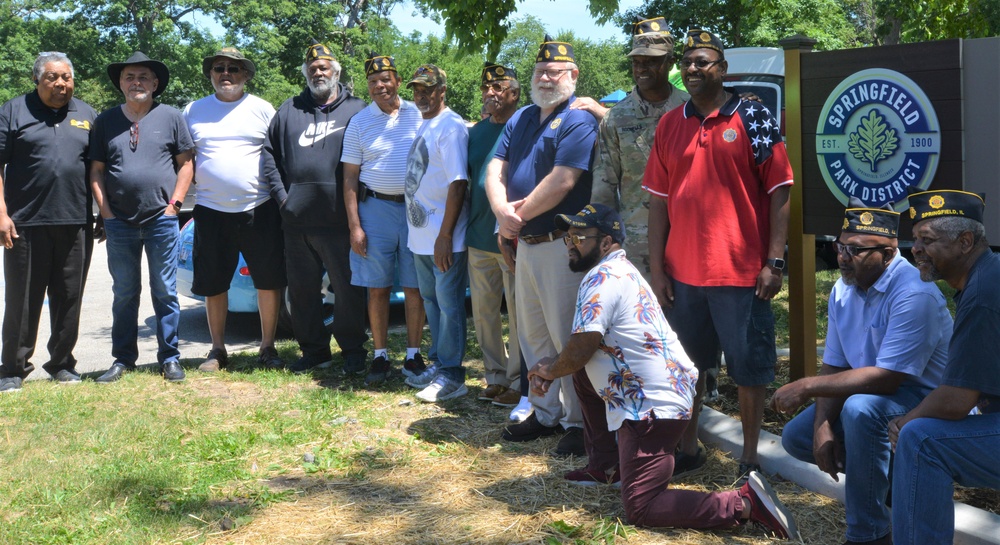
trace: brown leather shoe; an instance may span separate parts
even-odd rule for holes
[[[228,365],[228,355],[225,349],[212,348],[208,354],[205,361],[199,365],[198,369],[203,372],[216,372]]]
[[[492,404],[495,405],[505,407],[516,407],[520,401],[521,395],[519,391],[508,388],[506,391],[496,396],[492,400]]]
[[[489,385],[484,389],[481,392],[478,397],[478,400],[485,401],[492,401],[499,395],[504,393],[509,389],[505,386],[500,385],[496,384],[492,384],[494,385]]]

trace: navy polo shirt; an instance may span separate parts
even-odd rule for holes
[[[980,391],[979,406],[983,413],[1000,413],[1000,351],[997,346],[1000,339],[1000,255],[987,251],[978,259],[969,272],[964,289],[953,296],[956,306],[954,329],[948,351],[948,361],[941,384]]]
[[[537,105],[529,105],[518,110],[507,123],[495,156],[507,162],[507,197],[509,202],[522,199],[529,195],[541,181],[556,166],[565,166],[584,170],[575,185],[559,204],[550,210],[528,221],[521,231],[524,236],[545,234],[554,230],[554,219],[557,214],[575,214],[590,202],[592,179],[591,163],[594,157],[598,123],[591,114],[583,110],[572,110],[567,107],[576,99],[572,96],[567,101],[561,104],[544,120],[539,119],[541,110]]]
[[[53,110],[43,104],[36,90],[8,101],[0,107],[0,164],[6,165],[4,176],[4,196],[9,215],[17,226],[76,225],[89,222],[92,216],[90,208],[90,191],[86,175],[89,134],[97,114],[89,105],[75,98],[60,110]]]

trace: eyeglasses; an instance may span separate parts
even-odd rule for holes
[[[593,239],[599,239],[606,235],[601,234],[597,235],[586,235],[567,234],[563,238],[565,244],[568,245],[572,244],[579,247],[584,240]]]
[[[533,73],[534,78],[539,79],[543,76],[547,76],[551,80],[555,80],[560,79],[563,73],[571,71],[571,69],[536,69]]]
[[[712,61],[708,61],[704,59],[699,59],[693,60],[685,59],[678,62],[679,69],[684,70],[688,70],[692,65],[698,70],[704,70],[723,61],[723,59],[720,59]]]
[[[212,69],[215,73],[221,74],[227,72],[231,74],[236,74],[241,73],[242,67],[236,65],[224,66],[213,66]]]
[[[129,145],[132,152],[136,151],[139,140],[139,129],[138,122],[134,122],[130,128],[130,136]]]
[[[480,86],[480,91],[484,93],[490,90],[499,95],[503,93],[511,87],[507,86],[504,86],[498,83],[493,83],[489,84],[484,84]]]
[[[864,252],[868,252],[885,249],[885,246],[869,246],[865,247],[859,246],[846,245],[839,242],[835,242],[835,248],[838,254],[851,258],[855,257]]]

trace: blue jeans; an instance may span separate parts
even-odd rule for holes
[[[893,540],[896,545],[906,545],[936,543],[952,543],[954,534],[954,509],[953,498],[954,482],[964,486],[1000,489],[1000,466],[996,463],[1000,449],[1000,412],[985,415],[969,416],[957,421],[928,418],[918,418],[907,423],[900,432],[896,448],[896,458],[893,475]]]
[[[892,528],[889,509],[885,503],[890,484],[889,477],[891,453],[887,430],[888,421],[905,414],[922,400],[930,390],[921,387],[900,386],[895,394],[889,396],[858,394],[848,397],[841,411],[840,419],[834,425],[835,435],[842,441],[846,451],[845,468],[845,501],[847,525],[846,536],[848,540],[860,542],[876,540],[888,534]],[[809,463],[815,463],[813,448],[815,405],[811,405],[786,424],[782,433],[782,446],[791,456]]]
[[[138,358],[138,315],[141,292],[141,256],[145,246],[149,273],[149,282],[156,319],[156,330],[158,346],[157,360],[160,364],[180,358],[178,335],[180,308],[176,290],[176,273],[178,262],[179,238],[178,217],[163,215],[145,225],[136,226],[118,219],[105,220],[107,243],[108,266],[113,282],[113,296],[112,354],[116,361],[130,366],[135,364]]]
[[[466,319],[465,296],[468,281],[467,252],[454,252],[452,265],[447,272],[442,272],[434,265],[434,257],[429,255],[415,255],[417,278],[431,334],[431,345],[428,355],[429,359],[437,362],[439,371],[450,379],[464,382],[465,371],[462,365],[466,346]]]

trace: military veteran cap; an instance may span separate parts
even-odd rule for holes
[[[869,208],[860,200],[855,197],[851,197],[845,213],[845,217],[842,232],[881,236],[891,238],[898,238],[899,213],[894,211],[891,202],[881,208]]]
[[[957,190],[921,191],[910,187],[911,192],[908,197],[910,206],[909,211],[910,217],[914,224],[923,220],[948,216],[963,217],[982,223],[985,205],[985,195]]]
[[[637,20],[633,25],[633,36],[642,35],[652,33],[664,33],[668,34],[665,17],[656,17],[654,18]]]
[[[323,44],[319,43],[314,40],[312,45],[306,50],[305,61],[307,64],[320,59],[332,61],[336,60],[331,50]]]
[[[715,50],[719,52],[722,58],[724,58],[724,48],[723,44],[719,38],[713,34],[702,29],[692,29],[687,32],[685,39],[682,54],[690,50],[702,48],[706,48]]]
[[[370,52],[366,60],[364,65],[366,77],[379,72],[388,71],[397,72],[393,56],[383,55],[378,55],[374,52]]]
[[[237,48],[231,47],[225,47],[215,52],[215,54],[203,59],[203,75],[210,78],[210,72],[214,63],[217,58],[226,58],[237,62],[241,65],[243,70],[247,72],[247,80],[252,79],[256,72],[255,65],[242,54]]]
[[[414,84],[422,84],[429,87],[434,87],[446,84],[446,72],[433,64],[424,64],[417,68],[412,78],[405,86],[410,89]]]
[[[546,33],[543,43],[540,46],[536,59],[536,63],[551,62],[575,62],[575,59],[572,45],[565,42],[556,42]]]
[[[567,230],[571,227],[582,228],[596,227],[603,233],[612,237],[615,242],[621,244],[625,239],[625,230],[623,222],[618,212],[607,206],[596,202],[588,205],[575,215],[560,214],[555,217],[554,222],[557,229]]]
[[[481,76],[481,83],[486,84],[497,81],[516,80],[517,78],[516,69],[505,67],[495,63],[486,62],[484,65]]]

